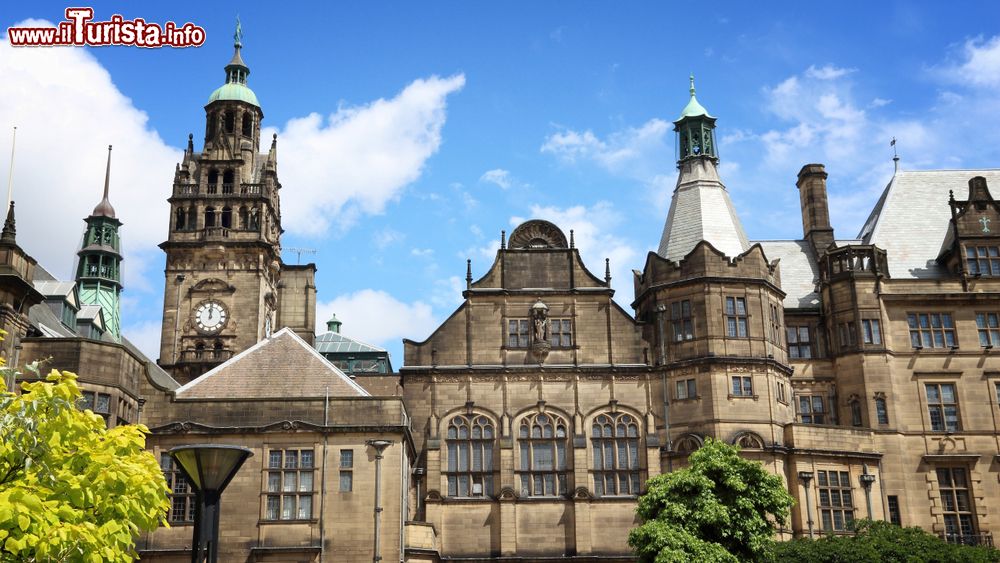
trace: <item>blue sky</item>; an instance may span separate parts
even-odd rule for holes
[[[115,144],[111,198],[125,224],[125,333],[156,358],[162,296],[163,254],[154,246],[165,238],[171,174],[190,131],[198,141],[204,129],[203,104],[223,79],[237,12],[242,20],[249,82],[263,105],[266,126],[277,132],[286,246],[316,249],[318,292],[320,321],[335,311],[344,322],[344,332],[389,348],[396,368],[402,364],[401,337],[423,340],[460,303],[467,257],[479,278],[492,262],[501,229],[509,231],[521,220],[537,216],[575,230],[584,261],[599,275],[610,256],[618,301],[627,307],[633,296],[630,274],[658,244],[676,176],[671,122],[687,101],[688,73],[695,72],[699,99],[718,119],[722,177],[751,239],[799,238],[801,233],[795,175],[805,162],[827,164],[834,226],[840,239],[854,236],[892,172],[890,139],[896,136],[903,168],[986,168],[1000,165],[1000,6],[995,2],[769,3],[466,3],[171,3],[95,3],[95,20],[105,20],[115,13],[156,22],[195,22],[208,32],[205,46],[187,49],[91,48],[14,48],[0,40],[0,127],[19,126],[14,180],[20,242],[55,274],[69,278],[82,221],[100,197],[106,144]],[[66,4],[36,2],[5,6],[0,21],[4,28],[27,19],[60,21]],[[0,174],[6,177],[9,132],[0,137]]]

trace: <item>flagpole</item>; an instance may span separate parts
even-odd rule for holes
[[[14,159],[16,139],[16,126],[13,126],[13,132],[12,143],[8,179],[7,202],[6,208],[9,208],[12,197],[12,177],[14,165]]]

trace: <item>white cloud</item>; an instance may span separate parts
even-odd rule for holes
[[[162,326],[160,320],[154,320],[133,324],[127,324],[121,329],[124,336],[149,358],[155,361],[159,357],[161,332]]]
[[[438,321],[434,316],[430,305],[419,300],[411,303],[402,302],[383,290],[364,289],[357,292],[341,295],[330,301],[317,303],[317,332],[326,332],[325,322],[334,312],[343,323],[342,333],[350,337],[381,347],[398,347],[400,338],[424,339],[437,327]],[[394,358],[395,362],[400,363],[403,358]]]
[[[870,102],[869,107],[873,108],[877,108],[885,106],[892,103],[893,99],[885,99],[877,97]]]
[[[650,173],[650,167],[664,160],[664,155],[673,155],[671,135],[672,129],[671,123],[655,117],[639,127],[630,127],[611,134],[604,140],[600,139],[590,130],[580,132],[567,129],[553,134],[547,137],[541,148],[541,152],[553,154],[566,162],[572,163],[581,160],[590,160],[609,171],[615,173],[625,173],[634,178],[646,178]]]
[[[391,228],[385,228],[376,232],[372,238],[373,242],[378,249],[382,250],[395,243],[400,242],[406,238],[406,235]]]
[[[806,76],[822,80],[830,80],[839,78],[856,71],[858,69],[848,68],[842,68],[836,67],[830,64],[817,68],[815,65],[811,65],[805,72]]]
[[[380,99],[362,106],[340,107],[337,112],[325,118],[317,113],[288,121],[278,135],[279,172],[286,195],[282,202],[283,223],[289,231],[316,236],[325,234],[335,222],[343,225],[345,219],[356,219],[360,213],[373,214],[381,213],[386,203],[399,197],[402,190],[419,177],[427,160],[438,151],[442,142],[441,131],[446,119],[447,96],[461,90],[465,83],[465,75],[459,74],[445,78],[435,76],[414,81],[392,99]],[[261,134],[269,139],[272,129]]]
[[[431,296],[431,300],[434,306],[449,313],[458,307],[464,300],[462,293],[465,289],[465,283],[463,279],[458,276],[452,276],[446,279],[440,279],[435,281],[433,290]]]
[[[18,126],[13,180],[19,243],[57,277],[69,278],[84,228],[83,220],[101,199],[108,144],[113,145],[110,198],[119,219],[123,220],[124,284],[132,294],[155,290],[163,253],[155,246],[166,237],[168,206],[166,201],[171,189],[174,166],[181,158],[181,151],[166,144],[148,124],[148,116],[119,91],[109,74],[87,49],[71,48],[49,48],[11,47],[4,37],[0,42],[0,98],[0,126],[1,177],[6,177],[11,138],[11,126]],[[44,26],[50,23],[31,20],[16,25]]]
[[[963,60],[955,65],[943,67],[944,74],[955,81],[980,87],[993,87],[1000,86],[1000,34],[987,40],[981,36],[967,40],[964,44],[961,55]]]
[[[503,169],[494,169],[486,172],[480,177],[479,181],[485,183],[492,183],[505,190],[511,187],[512,183],[510,172]]]
[[[629,299],[631,295],[632,281],[631,269],[638,263],[639,254],[632,244],[614,232],[621,223],[623,218],[610,202],[602,201],[588,207],[580,205],[565,208],[534,205],[530,207],[531,219],[543,219],[552,222],[562,230],[569,239],[571,229],[575,243],[587,268],[600,279],[604,279],[605,267],[605,258],[610,259],[613,287],[620,290],[619,299]],[[511,217],[510,224],[515,227],[530,218],[518,217]]]
[[[433,256],[434,250],[430,248],[423,248],[425,249],[417,248],[412,248],[411,251],[411,255],[417,257],[423,258],[427,258]]]

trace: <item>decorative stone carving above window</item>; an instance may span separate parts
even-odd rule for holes
[[[553,223],[543,220],[530,220],[521,224],[511,233],[509,241],[509,248],[515,250],[554,249],[565,249],[569,247],[565,234]]]

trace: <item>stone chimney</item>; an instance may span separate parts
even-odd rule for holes
[[[834,231],[830,223],[826,183],[827,175],[823,164],[808,164],[804,165],[798,174],[797,186],[800,193],[800,198],[804,237],[813,247],[818,256],[824,254],[830,245],[834,244]]]

